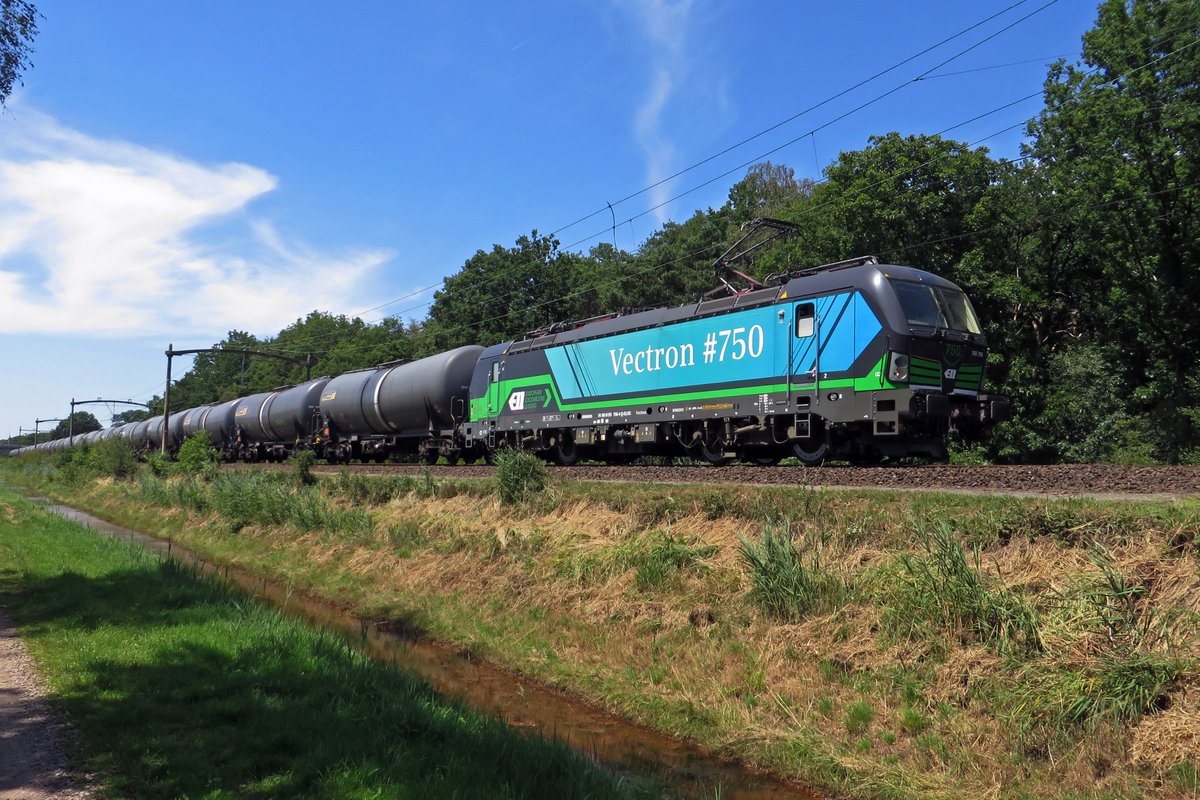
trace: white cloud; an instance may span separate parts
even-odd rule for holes
[[[99,140],[65,128],[46,116],[23,108],[4,122],[5,136],[0,142],[0,333],[86,333],[111,336],[154,333],[220,332],[232,327],[270,334],[316,307],[339,310],[362,305],[364,282],[391,255],[376,249],[329,255],[286,240],[267,222],[250,215],[248,204],[277,188],[276,178],[260,168],[243,164],[206,165],[125,142]],[[238,231],[224,239],[207,226],[230,222]]]
[[[676,151],[671,140],[662,130],[663,117],[676,89],[686,81],[689,72],[688,35],[694,0],[645,0],[623,4],[636,14],[653,54],[653,77],[646,96],[636,112],[634,129],[639,143],[647,159],[647,185],[658,183],[676,170]],[[664,204],[671,195],[672,185],[669,181],[653,188],[650,193],[652,207]],[[669,208],[664,205],[653,212],[661,225],[669,216]]]

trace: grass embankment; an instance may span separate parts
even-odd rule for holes
[[[502,723],[441,699],[422,682],[358,656],[333,636],[315,632],[172,562],[162,562],[138,548],[108,540],[39,509],[0,488],[0,601],[10,612],[49,681],[56,700],[79,729],[83,763],[100,774],[109,796],[148,798],[204,797],[455,798],[644,797],[557,745],[511,733]]]
[[[1111,798],[1190,795],[1200,791],[1200,572],[1196,552],[1200,507],[1196,502],[1133,504],[788,488],[658,487],[577,483],[554,484],[523,502],[502,502],[494,482],[340,476],[300,489],[283,474],[233,473],[203,480],[142,475],[133,480],[90,480],[32,463],[15,469],[46,490],[110,518],[169,534],[206,555],[261,571],[375,617],[398,619],[631,717],[846,796]]]

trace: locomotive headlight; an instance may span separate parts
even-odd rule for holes
[[[903,381],[908,378],[909,362],[909,358],[906,354],[892,352],[889,361],[890,364],[888,378],[892,381]]]

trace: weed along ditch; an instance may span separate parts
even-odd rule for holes
[[[316,474],[301,463],[270,471],[132,462],[108,456],[99,447],[48,459],[0,460],[0,478],[29,492],[165,540],[148,544],[237,584],[382,660],[423,675],[431,685],[513,728],[562,742],[620,776],[652,776],[669,796],[770,797],[895,798],[1114,800],[1200,795],[1200,502],[1196,498],[1140,500],[1025,497],[790,486],[623,483],[577,480],[527,461],[491,476]]]
[[[419,675],[441,693],[501,719],[514,729],[560,741],[612,770],[645,778],[665,788],[666,796],[685,798],[727,798],[731,800],[817,800],[814,794],[780,780],[753,772],[734,760],[718,758],[694,746],[629,723],[450,648],[398,630],[396,624],[368,621],[272,580],[204,559],[171,541],[105,521],[89,513],[39,497],[29,497],[57,515],[109,537],[130,542],[194,568],[198,573],[224,580],[286,614],[335,633],[376,660]]]

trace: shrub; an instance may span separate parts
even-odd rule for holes
[[[300,450],[292,455],[287,461],[293,468],[293,479],[298,486],[312,486],[316,481],[316,477],[312,472],[312,468],[318,459],[312,450]]]
[[[212,444],[208,434],[204,432],[197,432],[190,436],[181,446],[177,456],[176,465],[176,471],[180,474],[188,476],[200,476],[212,478],[216,474],[218,465],[221,459],[221,454]]]
[[[546,471],[544,463],[531,453],[519,450],[505,450],[496,457],[495,477],[498,491],[501,501],[507,504],[519,503],[544,490],[546,481]]]
[[[163,478],[167,477],[170,473],[171,467],[169,460],[160,450],[152,450],[146,457],[146,464],[151,474],[156,477]]]

